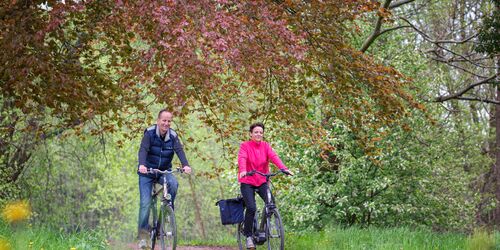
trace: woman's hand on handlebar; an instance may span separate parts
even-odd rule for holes
[[[286,169],[280,169],[280,171],[287,175],[293,176],[293,174],[290,170]]]
[[[242,178],[246,176],[247,176],[247,172],[246,171],[242,171],[240,174],[240,178]]]

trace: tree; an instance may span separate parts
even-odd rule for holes
[[[133,105],[140,108],[141,102],[140,96],[128,94],[134,90],[122,88],[114,78],[112,70],[100,63],[107,56],[97,52],[98,48],[93,44],[98,37],[98,33],[94,32],[92,24],[96,19],[102,18],[103,12],[97,12],[92,16],[85,18],[61,11],[63,4],[56,1],[3,1],[0,5],[0,47],[2,51],[0,58],[0,100],[1,104],[0,125],[0,174],[7,187],[17,182],[33,150],[43,139],[59,134],[61,130],[77,126],[93,119],[101,118],[109,124],[117,120],[119,113]],[[8,197],[15,193],[6,188],[1,188],[0,197]],[[77,8],[78,4],[68,2],[63,8]]]
[[[67,1],[31,1],[3,3],[1,15],[2,38],[0,48],[8,53],[2,54],[2,99],[8,112],[22,112],[29,119],[36,118],[35,123],[23,121],[22,128],[29,128],[35,135],[47,137],[63,129],[83,124],[89,121],[95,122],[101,131],[112,131],[123,125],[134,127],[141,123],[140,118],[124,124],[122,119],[133,112],[144,113],[149,96],[155,102],[163,104],[180,116],[199,111],[204,122],[213,128],[222,140],[240,131],[251,120],[261,120],[281,126],[285,140],[293,143],[292,131],[307,139],[308,143],[319,142],[328,152],[333,149],[324,138],[332,118],[342,119],[358,132],[361,141],[371,137],[370,132],[387,125],[397,125],[400,118],[408,114],[407,107],[420,107],[406,91],[409,82],[393,68],[381,65],[352,48],[344,36],[354,31],[347,28],[349,23],[368,10],[364,1],[304,2],[203,0],[199,1]],[[18,178],[29,155],[16,165],[2,152],[5,165],[16,166],[12,181]],[[323,107],[319,119],[309,119],[314,106],[319,104]],[[4,119],[3,128],[17,128],[10,132],[22,136],[18,126]],[[24,145],[18,148],[30,150],[36,143],[37,138]],[[7,145],[7,139],[3,139],[2,145]],[[8,138],[6,131],[1,138]]]
[[[415,45],[426,54],[430,61],[437,64],[430,64],[431,68],[438,70],[446,69],[450,75],[449,81],[442,85],[436,84],[434,95],[429,97],[427,101],[445,102],[445,106],[452,110],[451,114],[456,116],[464,107],[455,100],[468,101],[472,114],[472,123],[480,122],[478,114],[488,113],[491,119],[490,126],[496,134],[495,138],[485,150],[489,151],[496,162],[485,176],[482,189],[486,193],[490,192],[495,194],[496,203],[500,205],[500,195],[498,174],[500,166],[500,155],[496,145],[500,145],[500,128],[499,93],[496,87],[499,75],[498,64],[498,27],[493,25],[498,19],[498,1],[479,1],[467,0],[445,1],[438,3],[432,3],[428,1],[396,1],[386,0],[381,5],[375,27],[363,44],[360,50],[366,53],[375,40],[388,32],[404,28],[413,30],[418,36]],[[492,213],[486,212],[486,204],[491,202],[487,198],[479,208],[479,223],[485,222],[494,225],[498,225],[500,216],[500,206]]]

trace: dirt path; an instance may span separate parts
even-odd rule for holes
[[[180,250],[234,250],[238,249],[237,247],[233,247],[217,246],[179,246],[175,249]],[[136,244],[133,244],[131,243],[127,245],[127,250],[140,250]],[[155,248],[155,250],[159,249],[160,248]]]
[[[222,247],[212,246],[213,247],[206,246],[182,246],[175,249],[184,250],[235,250],[239,248],[224,247]]]

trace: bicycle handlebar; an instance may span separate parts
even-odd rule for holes
[[[175,172],[179,172],[182,173],[185,171],[181,168],[177,168],[174,170],[162,170],[164,171],[157,169],[149,168],[147,172],[152,174],[156,173],[163,174],[171,174]]]
[[[266,174],[256,170],[252,170],[246,173],[248,174],[245,175],[251,176],[255,174],[256,173],[265,177],[272,177],[277,175],[280,174],[292,175],[291,173],[285,170],[281,170],[278,172],[274,173],[270,173]]]

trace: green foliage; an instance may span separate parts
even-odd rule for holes
[[[93,230],[69,234],[60,231],[56,231],[43,226],[33,227],[30,225],[12,227],[0,221],[0,239],[9,244],[12,249],[43,249],[66,250],[74,248],[81,250],[85,250],[108,249],[108,244],[103,234]],[[0,242],[0,249],[1,247],[2,242]]]
[[[132,214],[136,215],[138,192],[136,186],[137,176],[134,171],[137,148],[131,144],[122,148],[116,147],[116,138],[112,139],[104,135],[100,137],[69,137],[64,139],[58,138],[46,141],[32,159],[30,168],[26,172],[22,182],[26,188],[26,196],[30,197],[35,215],[34,220],[36,224],[41,224],[68,232],[85,229],[101,229],[113,236],[136,227],[136,223],[130,219]]]
[[[477,52],[486,53],[490,55],[494,55],[499,53],[500,51],[500,1],[494,0],[493,1],[495,5],[493,8],[491,15],[486,16],[484,20],[478,36],[480,42],[476,45],[475,49]]]
[[[293,228],[321,228],[331,223],[389,226],[424,226],[435,229],[444,230],[470,228],[474,222],[474,213],[478,200],[477,194],[470,188],[474,175],[490,163],[487,156],[480,156],[480,146],[474,136],[479,134],[472,129],[467,136],[468,140],[460,146],[453,143],[463,135],[458,131],[443,134],[440,128],[428,125],[424,118],[416,115],[413,121],[409,121],[414,130],[392,129],[385,138],[375,138],[366,144],[374,143],[376,155],[365,151],[366,146],[359,146],[353,133],[340,123],[335,121],[331,133],[336,136],[331,140],[336,149],[326,161],[318,157],[322,150],[315,148],[292,148],[284,146],[280,151],[289,152],[297,152],[297,156],[288,158],[288,162],[292,169],[299,169],[288,190],[284,191],[281,198],[284,202],[280,203],[282,213]]]

